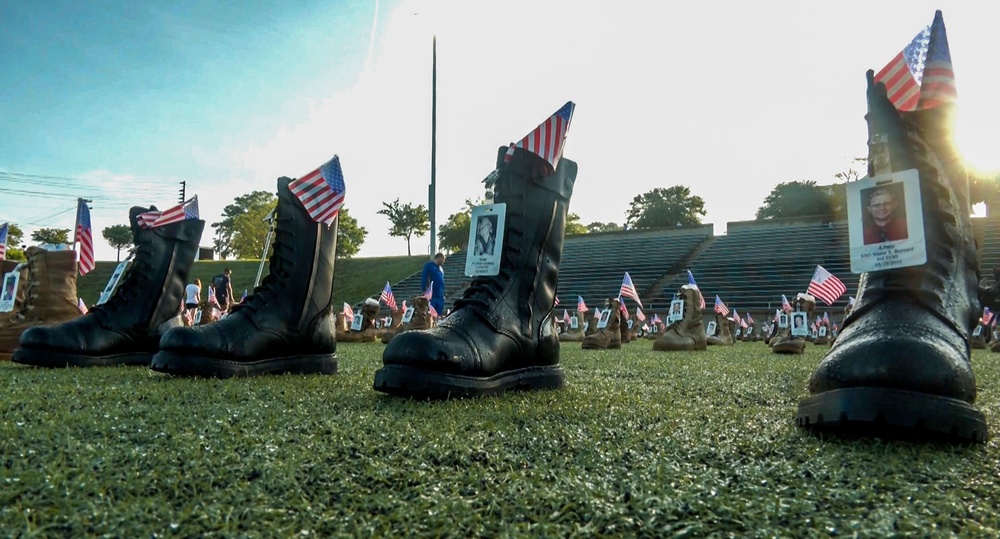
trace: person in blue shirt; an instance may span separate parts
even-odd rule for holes
[[[421,277],[421,292],[426,291],[429,285],[433,284],[432,295],[430,301],[431,306],[439,313],[444,314],[445,287],[443,265],[446,258],[444,254],[439,252],[434,257],[423,266]]]

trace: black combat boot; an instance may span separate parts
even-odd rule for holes
[[[224,377],[288,373],[316,373],[331,374],[337,371],[335,328],[335,314],[331,311],[338,220],[329,227],[313,221],[301,203],[288,188],[290,178],[278,179],[278,202],[275,240],[269,262],[269,274],[244,303],[237,305],[229,315],[216,323],[190,328],[176,328],[164,335],[151,366],[153,370],[178,375]]]
[[[21,335],[19,348],[14,352],[13,362],[46,367],[132,365],[148,365],[158,346],[160,337],[170,328],[183,325],[180,311],[189,272],[196,256],[205,222],[201,220],[187,220],[152,228],[139,228],[138,214],[156,210],[152,208],[134,207],[129,211],[135,249],[134,259],[111,298],[104,304],[95,307],[81,317],[54,325],[30,328]]]
[[[810,396],[799,404],[798,424],[808,428],[829,428],[852,433],[876,432],[879,436],[929,437],[961,442],[977,442],[987,438],[987,426],[983,414],[974,407],[976,385],[970,364],[970,335],[980,316],[978,262],[971,225],[966,171],[952,139],[952,104],[913,112],[898,112],[887,98],[885,86],[874,84],[871,70],[868,74],[869,173],[873,175],[916,168],[919,172],[927,253],[926,265],[862,274],[856,303],[830,351],[810,378]],[[882,140],[888,143],[888,163],[878,148]]]
[[[503,160],[508,147],[501,147],[498,156],[499,177],[495,186],[495,202],[507,204],[500,274],[494,277],[478,277],[455,304],[455,310],[435,328],[398,334],[387,346],[383,355],[384,367],[375,374],[375,390],[398,395],[438,398],[475,396],[499,393],[511,389],[552,389],[564,386],[564,374],[559,364],[559,344],[550,320],[563,244],[566,218],[577,170],[576,162],[561,158],[555,172],[547,177],[548,163],[533,153],[517,148],[509,162]]]

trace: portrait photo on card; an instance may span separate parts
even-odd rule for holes
[[[20,275],[20,272],[14,272],[12,271],[4,276],[2,287],[0,290],[0,312],[9,312],[13,310],[16,297],[16,293]]]
[[[810,330],[807,323],[807,313],[803,312],[793,312],[791,315],[791,335],[794,336],[803,336],[802,337],[810,335]]]
[[[611,314],[612,314],[611,309],[607,309],[603,311],[597,325],[597,329],[602,329],[606,327],[609,322]]]
[[[706,335],[711,336],[715,335],[716,329],[717,329],[717,325],[716,321],[713,320],[708,323],[706,327]]]
[[[785,312],[778,315],[778,327],[782,329],[789,328],[789,323],[788,316]]]
[[[684,305],[684,300],[679,299],[675,300],[671,300],[670,309],[668,316],[668,322],[670,322],[683,319]]]
[[[979,337],[982,333],[983,326],[981,325],[977,325],[977,326],[974,330],[972,336],[977,337]]]
[[[404,311],[403,316],[401,320],[402,323],[409,323],[413,317],[414,311],[414,307],[410,306]]]
[[[499,272],[500,260],[503,242],[503,233],[505,222],[506,204],[500,203],[477,206],[473,207],[470,218],[470,226],[466,265],[466,276],[496,276]]]
[[[848,237],[852,272],[859,273],[915,266],[926,263],[926,250],[922,207],[918,171],[912,169],[846,183],[848,218]]]
[[[362,329],[363,321],[363,313],[358,313],[354,315],[350,329],[353,331],[359,331]]]
[[[819,329],[818,335],[821,337],[823,337],[827,336],[827,329],[825,326],[821,326]]]
[[[579,328],[579,319],[577,316],[573,316],[571,317],[570,318],[570,328],[575,330]]]

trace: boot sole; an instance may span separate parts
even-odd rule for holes
[[[967,402],[956,399],[917,392],[875,387],[857,387],[824,392],[801,400],[798,409],[797,422],[800,427],[819,430],[827,430],[846,435],[927,439],[964,443],[985,441],[988,435],[987,425],[984,415]]]
[[[508,391],[545,390],[559,389],[565,386],[565,374],[560,366],[532,367],[505,372],[489,377],[482,378],[440,373],[399,365],[388,365],[377,371],[374,380],[374,390],[393,395],[427,399],[440,399],[467,398],[500,394]]]
[[[160,351],[153,356],[149,365],[152,370],[172,375],[217,378],[248,377],[272,374],[335,374],[339,368],[336,354],[307,355],[274,358],[250,362],[240,362],[201,356],[182,354],[166,351]]]
[[[92,356],[21,347],[14,351],[12,361],[15,363],[39,367],[54,368],[81,367],[139,366],[148,366],[154,354],[150,352],[140,352],[102,356]]]

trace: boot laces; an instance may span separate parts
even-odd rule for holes
[[[108,301],[89,310],[102,320],[106,317],[139,300],[140,292],[149,289],[151,276],[157,271],[150,263],[154,255],[153,250],[153,232],[151,230],[136,235],[136,244],[129,254],[134,260],[125,272],[120,283]]]
[[[283,296],[279,289],[284,288],[291,278],[291,272],[295,265],[294,247],[296,243],[291,224],[291,217],[282,217],[280,209],[276,216],[277,222],[268,268],[268,274],[247,298],[245,302],[235,305],[232,310],[234,312],[245,309],[255,312],[264,307],[277,298]]]
[[[525,235],[524,222],[525,212],[507,209],[500,268],[497,276],[486,276],[474,277],[471,284],[464,292],[462,297],[455,301],[455,311],[467,306],[475,305],[487,310],[500,297],[506,285],[510,282],[517,271],[517,259],[523,254],[524,250],[519,244]],[[503,200],[514,199],[521,201],[525,198],[523,192],[517,192],[509,195],[504,194]],[[500,196],[500,182],[496,182],[495,187],[496,196]],[[513,242],[514,237],[519,238],[517,243]],[[524,205],[514,205],[519,208]]]

